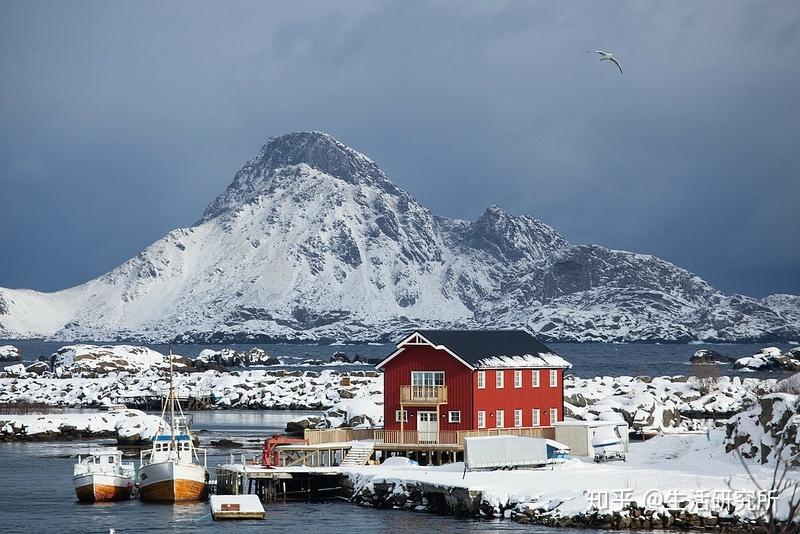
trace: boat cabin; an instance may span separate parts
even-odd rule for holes
[[[109,473],[128,472],[133,473],[133,464],[130,462],[124,462],[122,458],[122,452],[115,448],[107,448],[105,449],[91,449],[85,454],[78,454],[76,460],[73,473],[75,475],[95,473]]]

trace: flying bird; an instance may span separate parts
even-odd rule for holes
[[[613,55],[613,53],[600,50],[594,51],[587,51],[587,53],[595,53],[601,55],[600,61],[608,60],[614,63],[618,68],[622,75],[623,72],[621,65],[617,59]]]

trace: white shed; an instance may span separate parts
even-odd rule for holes
[[[586,421],[570,419],[555,423],[555,440],[569,446],[572,456],[585,456],[594,457],[595,451],[592,444],[595,440],[595,433],[602,428],[602,433],[607,432],[609,428],[618,433],[622,441],[624,452],[628,452],[629,428],[627,423],[612,421]]]

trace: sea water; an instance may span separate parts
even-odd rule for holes
[[[112,440],[89,442],[29,443],[0,443],[0,531],[14,533],[88,533],[107,534],[112,527],[116,533],[258,533],[311,532],[356,533],[378,532],[395,533],[432,532],[557,532],[551,529],[517,524],[510,520],[476,520],[397,510],[383,510],[357,506],[343,501],[270,503],[266,505],[267,518],[263,521],[213,522],[207,503],[161,504],[143,503],[134,499],[122,502],[87,504],[77,502],[71,480],[75,454],[87,450],[89,446],[114,445]],[[227,461],[229,454],[250,456],[258,454],[264,437],[281,430],[287,418],[297,417],[298,413],[264,412],[205,412],[193,414],[195,429],[200,430],[201,447],[223,437],[244,444],[234,449],[209,449],[208,463],[212,473],[216,465]]]

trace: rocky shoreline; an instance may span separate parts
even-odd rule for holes
[[[579,483],[573,490],[562,491],[560,496],[523,498],[527,490],[515,495],[512,480],[506,480],[507,489],[498,493],[480,483],[474,487],[464,482],[437,481],[437,472],[432,472],[429,480],[420,480],[422,474],[410,479],[406,472],[394,472],[390,469],[377,474],[369,473],[365,469],[345,472],[341,482],[344,496],[353,504],[383,509],[394,509],[480,519],[504,518],[518,523],[563,528],[618,530],[699,530],[721,532],[762,532],[765,525],[763,518],[747,506],[730,502],[715,507],[692,499],[649,507],[631,500],[614,507],[600,509],[587,500],[592,482]],[[497,479],[500,486],[511,474],[507,472],[497,472],[489,475]],[[537,473],[529,471],[529,477],[536,477]],[[536,493],[548,493],[544,488]]]
[[[764,527],[763,521],[737,516],[734,511],[703,510],[688,502],[677,508],[649,509],[632,502],[627,504],[619,511],[603,512],[597,510],[571,515],[560,515],[545,507],[538,507],[529,503],[498,505],[484,498],[481,491],[414,481],[390,481],[368,485],[359,483],[357,478],[343,476],[343,489],[350,502],[360,506],[476,518],[506,518],[518,523],[560,528],[600,529],[607,530],[699,530],[721,532],[754,532]]]
[[[0,442],[27,442],[70,441],[90,439],[115,439],[120,446],[140,446],[149,444],[152,436],[156,434],[159,424],[168,427],[159,416],[150,415],[138,410],[118,409],[104,412],[86,413],[12,414],[0,415]]]

